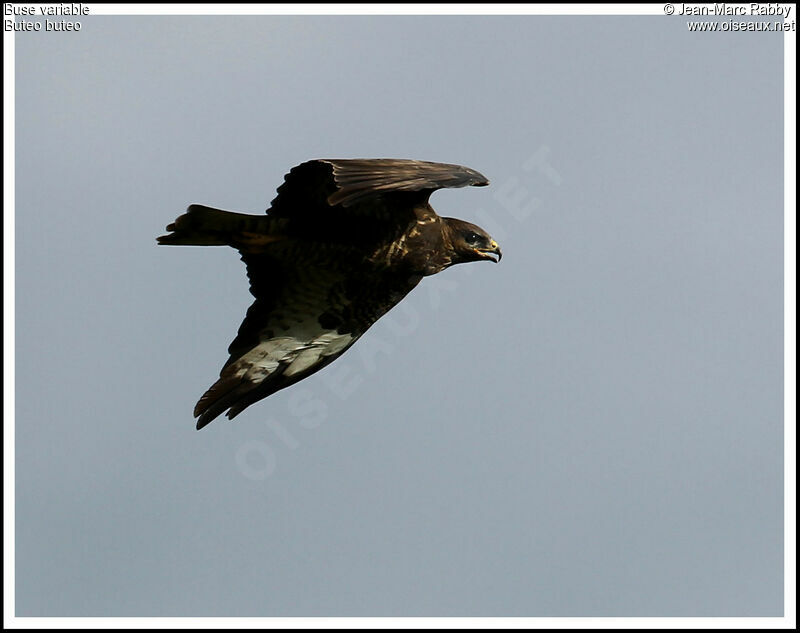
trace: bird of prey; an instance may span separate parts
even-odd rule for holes
[[[454,264],[482,260],[499,261],[502,253],[497,243],[480,227],[461,220],[438,216],[427,202],[432,193],[441,188],[488,185],[488,179],[476,171],[456,165],[401,159],[321,159],[305,162],[291,169],[265,215],[249,215],[193,204],[167,228],[168,234],[158,238],[159,245],[228,245],[238,250],[247,268],[251,293],[256,297],[228,350],[230,355],[217,380],[201,397],[194,410],[198,430],[226,411],[231,419],[252,404],[315,373],[343,354],[366,330],[414,288],[424,276],[435,274]]]

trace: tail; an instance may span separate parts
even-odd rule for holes
[[[166,227],[170,233],[156,238],[160,245],[196,245],[200,246],[217,245],[225,245],[237,247],[256,247],[282,238],[271,234],[274,222],[269,216],[257,216],[226,211],[201,205],[193,204],[188,207],[187,211]]]

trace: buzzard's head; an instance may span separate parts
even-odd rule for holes
[[[484,260],[488,260],[498,263],[502,256],[499,245],[481,228],[473,224],[453,218],[445,218],[447,223],[454,255],[452,263],[461,263]]]

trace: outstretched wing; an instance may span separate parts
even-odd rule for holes
[[[368,328],[416,285],[420,279],[386,272],[376,275],[372,269],[359,263],[352,251],[335,246],[320,247],[311,251],[290,240],[272,245],[269,253],[242,255],[247,267],[251,293],[256,297],[228,350],[230,355],[220,374],[220,379],[199,399],[194,412],[199,430],[227,409],[229,418],[233,418],[248,406],[318,371],[344,353]]]
[[[457,165],[412,160],[390,159],[338,159],[321,161],[331,166],[335,183],[339,189],[327,199],[330,204],[341,204],[348,208],[363,199],[387,192],[424,192],[428,196],[434,191],[441,188],[455,188],[467,186],[484,186],[489,184],[488,179],[477,171]]]
[[[272,202],[268,214],[273,217],[295,220],[307,230],[313,230],[313,226],[329,227],[334,223],[341,227],[353,228],[355,222],[362,226],[365,221],[407,224],[411,220],[418,219],[433,213],[426,203],[429,197],[436,189],[488,185],[488,179],[477,171],[458,165],[399,159],[316,159],[297,165],[285,177],[285,181],[278,189],[278,195]]]

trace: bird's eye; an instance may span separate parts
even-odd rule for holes
[[[472,245],[476,245],[480,244],[483,240],[482,236],[472,232],[466,234],[466,238],[467,243]]]

